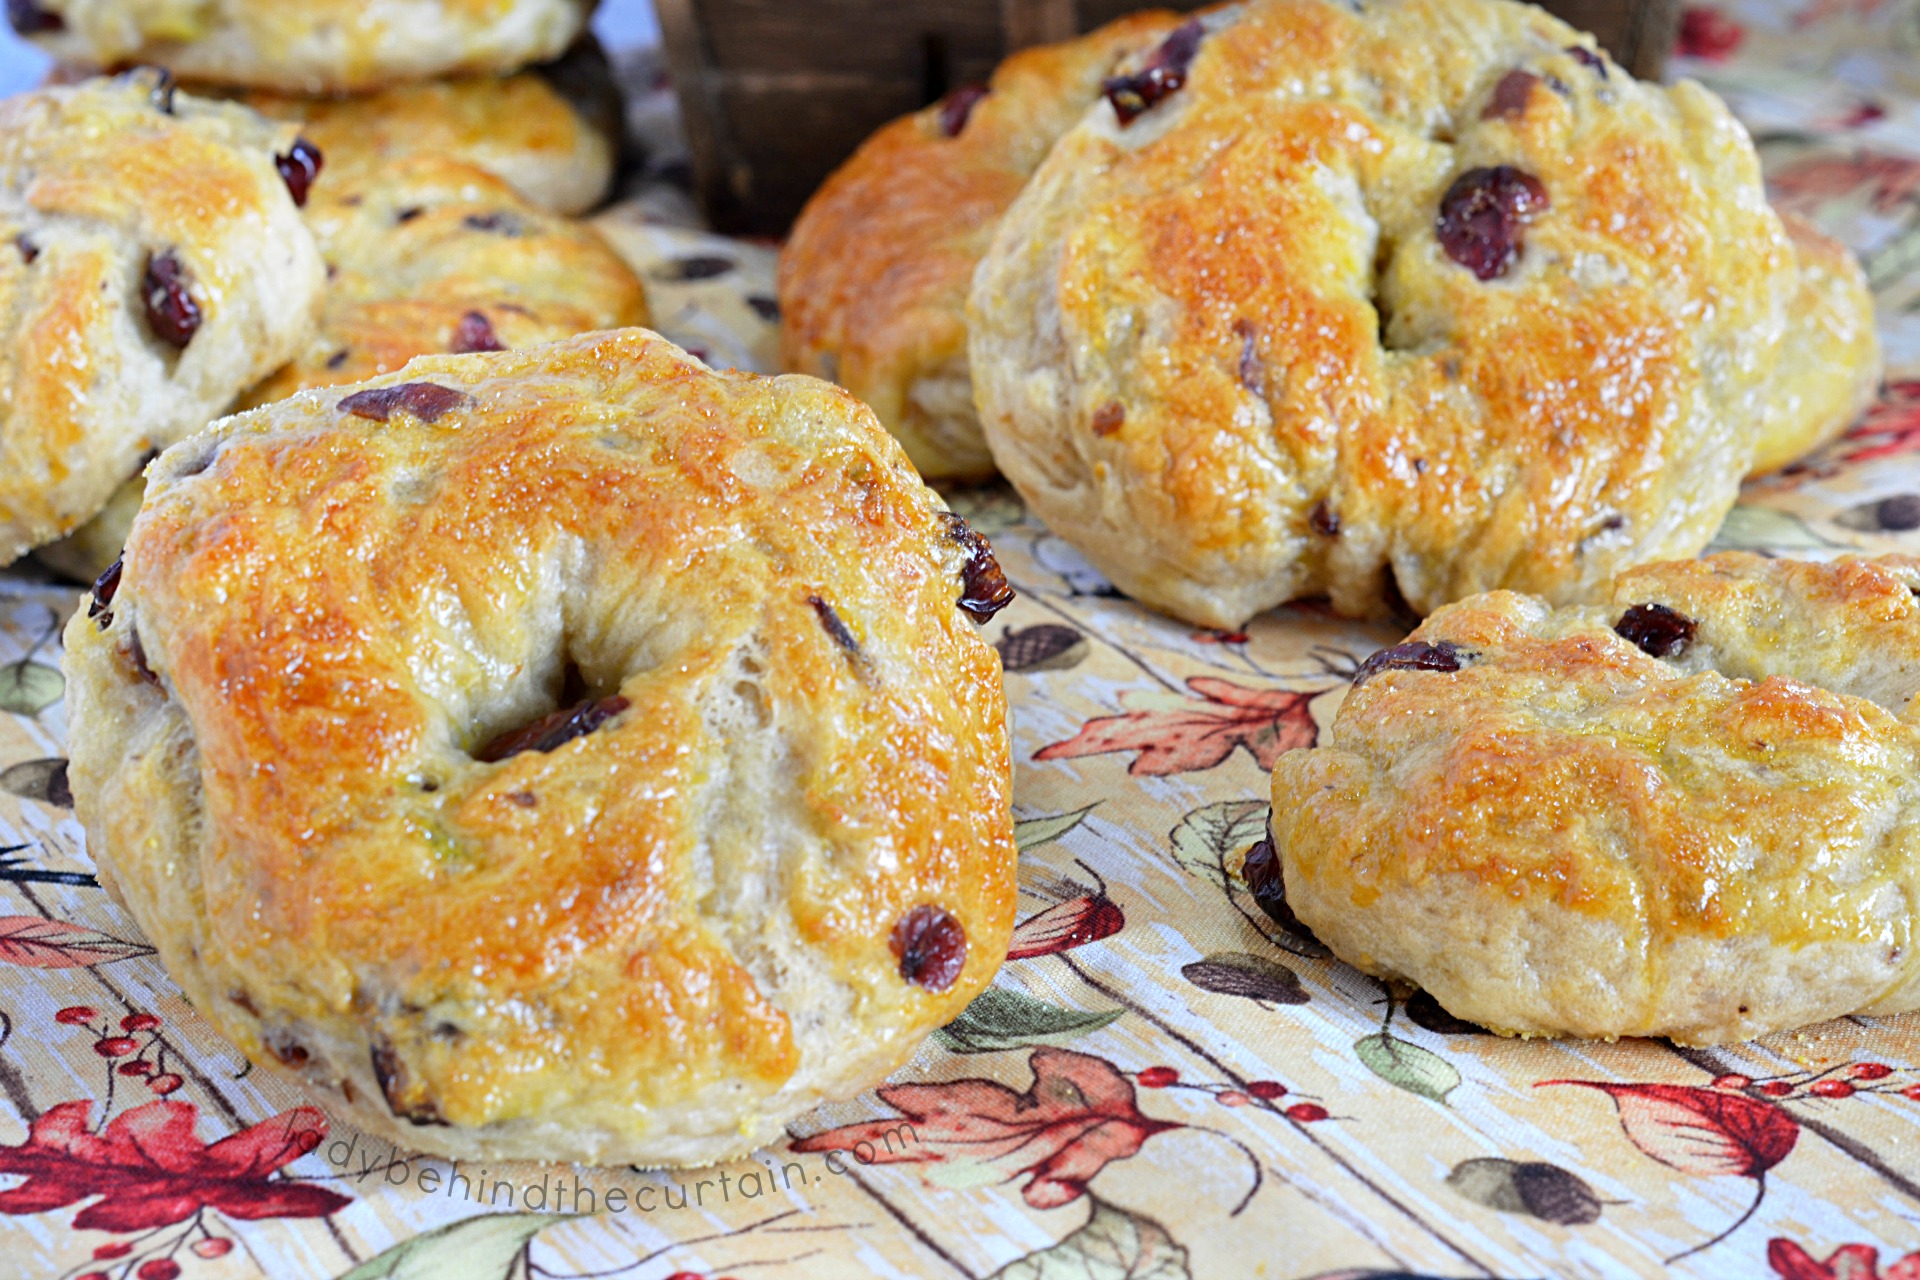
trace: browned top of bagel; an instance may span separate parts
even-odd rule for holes
[[[1633,562],[1699,551],[1723,516],[1752,460],[1799,280],[1794,249],[1766,201],[1752,144],[1722,103],[1695,84],[1640,84],[1550,14],[1505,0],[1255,0],[1213,11],[1181,64],[1181,84],[1129,118],[1102,102],[1063,136],[1002,221],[972,292],[969,363],[994,458],[1042,519],[1072,540],[1125,592],[1193,621],[1229,626],[1286,599],[1326,592],[1343,612],[1381,614],[1401,595],[1419,611],[1498,585],[1570,600]],[[1137,80],[1171,57],[1172,40],[1128,65]],[[1851,388],[1857,372],[1843,363],[1826,374]]]
[[[357,1122],[439,1152],[652,1163],[708,1160],[749,1148],[813,1102],[871,1085],[986,985],[1006,950],[1015,893],[1005,706],[996,658],[956,603],[993,585],[990,552],[919,483],[904,456],[853,397],[810,379],[712,373],[655,334],[632,329],[492,355],[427,357],[368,385],[314,390],[229,420],[157,461],[112,600],[70,629],[75,795],[99,863],[199,1008],[257,1059],[332,1092]]]
[[[1418,981],[1456,1015],[1518,1034],[1665,1035],[1696,1044],[1740,1039],[1864,1010],[1891,1014],[1920,1004],[1920,599],[1920,561],[1904,556],[1810,564],[1732,553],[1629,570],[1584,604],[1562,607],[1501,590],[1441,608],[1404,643],[1369,659],[1319,748],[1283,755],[1273,775],[1273,831],[1291,907],[1337,954],[1371,972]]]

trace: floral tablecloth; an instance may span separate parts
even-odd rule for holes
[[[36,1277],[412,1277],[670,1280],[872,1276],[1025,1280],[1180,1280],[1185,1277],[1781,1276],[1791,1280],[1920,1280],[1920,1017],[1846,1020],[1746,1045],[1699,1052],[1659,1042],[1520,1044],[1453,1020],[1426,997],[1365,979],[1259,910],[1237,872],[1264,819],[1267,770],[1279,753],[1314,743],[1361,656],[1397,637],[1301,606],[1263,617],[1243,633],[1195,631],[1131,606],[1002,488],[950,495],[995,544],[1022,597],[987,633],[1004,657],[1013,713],[1023,902],[1013,958],[995,985],[884,1088],[800,1120],[786,1143],[729,1166],[679,1173],[514,1164],[452,1166],[369,1140],[258,1072],[193,1015],[136,930],[98,888],[64,782],[59,627],[76,594],[28,571],[0,576],[0,1273]],[[1755,128],[1779,200],[1849,239],[1867,262],[1883,306],[1890,379],[1875,409],[1823,456],[1750,487],[1719,543],[1799,556],[1920,545],[1920,0],[1759,1],[1687,14],[1680,70],[1720,87]],[[649,223],[640,204],[611,232],[646,261],[664,327],[723,362],[766,358],[770,253]]]

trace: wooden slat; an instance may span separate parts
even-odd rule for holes
[[[1070,38],[1079,30],[1075,0],[1000,0],[1001,18],[1006,52],[1038,44],[1051,43]]]

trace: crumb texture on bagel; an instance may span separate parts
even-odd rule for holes
[[[1454,1014],[1508,1034],[1669,1037],[1691,1045],[1728,1042],[1854,1013],[1890,1014],[1920,1007],[1920,600],[1920,561],[1902,555],[1815,565],[1732,553],[1632,569],[1598,591],[1594,603],[1556,608],[1537,598],[1499,590],[1440,609],[1403,645],[1370,658],[1319,747],[1281,756],[1273,775],[1273,837],[1290,906],[1337,955],[1369,973],[1417,982]]]
[[[1133,597],[1195,623],[1228,627],[1287,599],[1325,593],[1342,613],[1379,616],[1403,599],[1419,611],[1500,586],[1567,600],[1643,559],[1697,553],[1720,522],[1752,460],[1800,280],[1794,245],[1766,201],[1752,143],[1721,102],[1696,84],[1641,84],[1595,51],[1592,40],[1535,7],[1498,0],[1254,0],[1206,12],[1197,43],[1178,35],[1124,67],[1118,86],[1062,137],[1002,220],[970,293],[970,365],[983,428],[997,463],[1039,515]],[[1858,385],[1856,369],[1827,363],[1803,370],[1841,389],[1800,388],[1799,400],[1829,408]]]
[[[781,253],[779,289],[785,367],[835,381],[872,406],[924,476],[979,479],[994,471],[974,408],[967,358],[965,305],[969,283],[1000,218],[1052,145],[1099,96],[1102,81],[1124,56],[1159,40],[1181,20],[1170,12],[1150,11],[1130,15],[1074,40],[1020,51],[1003,62],[986,86],[967,86],[873,134],[810,198]]]
[[[874,1084],[987,985],[1007,949],[1015,898],[1008,736],[998,661],[960,607],[999,583],[986,547],[921,484],[897,446],[853,397],[811,379],[713,373],[653,333],[626,329],[516,352],[423,358],[373,383],[308,391],[226,421],[159,458],[116,585],[69,626],[73,791],[105,884],[130,909],[194,1005],[257,1062],[302,1080],[342,1117],[402,1144],[447,1155],[684,1165],[731,1157],[769,1140],[804,1109]]]
[[[12,0],[7,9],[14,28],[68,64],[110,68],[140,64],[162,66],[186,78],[312,94],[374,91],[397,82],[476,72],[509,72],[559,56],[585,29],[593,0],[331,0]]]
[[[0,470],[0,565],[69,532],[99,510],[152,453],[209,424],[248,386],[285,361],[313,331],[324,285],[324,265],[275,161],[295,147],[296,131],[237,106],[192,99],[152,71],[22,94],[0,103]]]

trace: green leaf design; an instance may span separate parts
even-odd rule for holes
[[[1172,830],[1171,837],[1175,861],[1186,870],[1227,888],[1231,882],[1225,867],[1227,855],[1246,849],[1263,838],[1269,804],[1258,800],[1229,800],[1207,805],[1192,811]]]
[[[1461,1162],[1449,1173],[1445,1183],[1462,1197],[1500,1212],[1525,1214],[1560,1225],[1585,1225],[1600,1219],[1604,1202],[1588,1183],[1570,1171],[1545,1162],[1518,1162],[1502,1158],[1478,1158]]]
[[[941,1045],[957,1054],[987,1053],[1033,1045],[1061,1045],[1105,1026],[1119,1018],[1123,1010],[1085,1011],[1057,1007],[1015,990],[994,987],[983,992],[952,1022],[935,1033]]]
[[[580,1216],[537,1213],[510,1213],[472,1217],[410,1238],[343,1274],[337,1280],[441,1280],[445,1277],[460,1277],[464,1280],[507,1279],[521,1251],[542,1228]]]
[[[1765,550],[1801,550],[1849,547],[1853,544],[1824,537],[1796,515],[1773,508],[1740,503],[1731,509],[1709,547],[1709,551],[1736,549]]]
[[[1456,1069],[1438,1054],[1384,1030],[1356,1041],[1353,1052],[1363,1065],[1389,1084],[1411,1093],[1444,1104],[1448,1093],[1463,1082]]]
[[[23,660],[0,669],[0,710],[26,716],[33,716],[60,700],[64,694],[65,682],[63,675],[56,668]]]
[[[1016,821],[1015,834],[1017,847],[1023,853],[1056,840],[1081,823],[1095,805],[1089,805],[1079,810],[1061,814]]]
[[[1157,1222],[1094,1199],[1093,1212],[1086,1224],[1054,1245],[1021,1258],[995,1273],[988,1280],[1191,1280],[1187,1251]]]

